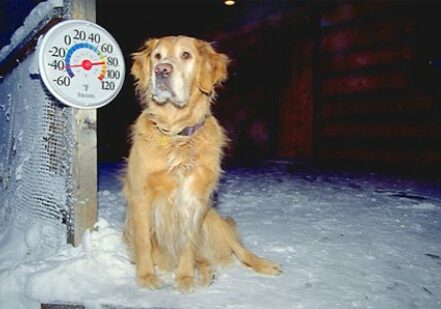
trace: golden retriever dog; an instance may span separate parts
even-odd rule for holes
[[[282,271],[277,264],[257,256],[245,248],[240,242],[233,219],[221,217],[209,202],[217,185],[221,170],[220,164],[226,140],[223,130],[211,112],[211,106],[215,97],[215,88],[226,80],[228,57],[216,52],[210,44],[193,38],[182,36],[171,36],[146,41],[139,51],[133,54],[133,65],[131,71],[136,83],[136,91],[143,110],[132,128],[132,143],[124,179],[124,194],[128,205],[124,235],[136,266],[137,283],[151,289],[160,288],[162,284],[157,274],[157,269],[168,272],[174,272],[177,290],[184,293],[193,291],[197,284],[207,286],[212,282],[214,267],[228,264],[234,256],[245,265],[262,274],[277,275]]]

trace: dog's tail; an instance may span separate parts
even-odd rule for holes
[[[279,275],[282,271],[279,265],[263,258],[257,256],[243,246],[240,240],[236,227],[236,223],[233,219],[229,217],[224,219],[216,213],[216,215],[220,221],[218,226],[222,229],[222,233],[226,242],[231,249],[234,254],[235,254],[242,264],[252,268],[254,270],[259,273],[270,275]]]

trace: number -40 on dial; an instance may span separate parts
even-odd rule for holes
[[[67,105],[79,108],[98,108],[112,101],[119,92],[123,84],[125,73],[124,59],[121,51],[116,41],[105,29],[91,22],[80,20],[70,20],[59,23],[48,31],[42,40],[39,50],[39,70],[45,84],[51,93],[59,100]]]

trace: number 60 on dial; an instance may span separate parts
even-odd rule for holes
[[[125,75],[125,68],[123,55],[116,40],[103,28],[91,22],[80,20],[70,20],[59,23],[46,33],[39,48],[39,66],[40,74],[48,90],[60,101],[70,106],[80,108],[97,108],[105,105],[114,99],[121,89]]]

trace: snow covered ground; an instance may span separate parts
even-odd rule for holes
[[[39,303],[59,300],[85,304],[92,308],[99,308],[101,304],[148,308],[398,308],[441,308],[441,194],[439,181],[420,181],[370,174],[324,171],[278,163],[273,163],[251,168],[228,168],[219,187],[216,204],[221,214],[235,217],[245,244],[258,254],[283,264],[284,273],[278,277],[265,277],[239,265],[218,270],[213,285],[208,288],[199,288],[191,295],[182,295],[173,289],[172,275],[161,274],[167,285],[161,290],[151,291],[137,287],[134,278],[134,266],[130,264],[120,236],[124,214],[124,205],[114,165],[100,168],[99,205],[99,221],[94,232],[86,235],[81,246],[76,249],[66,245],[53,253],[42,252],[35,246],[36,242],[28,239],[33,233],[23,233],[15,228],[9,228],[0,235],[0,308],[39,308]]]

